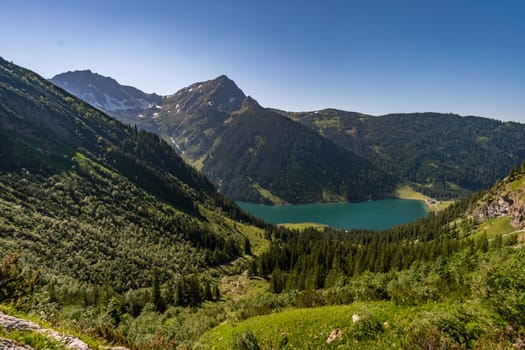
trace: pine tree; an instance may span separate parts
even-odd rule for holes
[[[271,286],[272,290],[274,293],[278,293],[282,292],[286,284],[286,274],[282,272],[280,268],[276,267],[273,272],[271,276]]]
[[[244,240],[244,252],[246,255],[250,255],[252,254],[250,241],[248,240],[250,239],[246,238]]]
[[[205,282],[204,280],[202,294],[203,300],[213,300],[213,295],[211,289],[211,287],[209,281],[206,280]]]
[[[0,301],[9,300],[15,300],[29,292],[37,282],[39,275],[37,272],[32,277],[24,272],[19,264],[19,260],[17,254],[10,254],[5,256],[4,256],[0,263]]]
[[[190,306],[198,306],[203,301],[200,283],[197,277],[196,276],[192,276],[189,280],[189,302]]]
[[[217,284],[212,287],[212,291],[213,299],[216,300],[220,300],[221,296],[220,290]]]
[[[155,306],[157,310],[158,311],[162,313],[165,311],[166,306],[161,294],[159,275],[159,271],[155,268],[153,269],[152,286],[152,299],[151,301]]]

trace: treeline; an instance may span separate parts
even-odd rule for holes
[[[61,307],[76,305],[85,308],[101,306],[111,309],[110,313],[117,323],[123,315],[127,314],[133,317],[138,317],[144,309],[156,311],[162,313],[168,308],[173,306],[190,307],[197,307],[206,301],[218,301],[222,296],[218,285],[207,278],[196,274],[174,276],[162,283],[160,279],[161,271],[155,268],[151,274],[150,287],[130,290],[122,293],[117,292],[109,284],[103,285],[85,285],[77,281],[67,284],[65,280],[57,279],[47,280],[43,279],[39,282],[45,293],[48,303],[55,303]]]
[[[260,255],[250,266],[251,273],[270,278],[273,291],[278,293],[284,290],[313,290],[332,287],[343,277],[358,276],[366,271],[374,273],[384,273],[409,269],[412,265],[433,261],[441,257],[447,257],[454,253],[467,248],[474,252],[479,250],[488,251],[489,243],[486,235],[476,240],[460,237],[463,228],[451,223],[463,213],[470,204],[475,202],[481,194],[455,204],[439,214],[431,213],[428,217],[407,225],[400,226],[381,232],[355,230],[348,232],[326,229],[322,232],[312,229],[301,232],[294,232],[279,228],[267,231],[267,236],[272,242],[267,252]],[[468,221],[464,225],[472,225]]]
[[[251,268],[252,273],[264,276],[269,276],[273,292],[278,293],[284,290],[315,290],[334,287],[343,279],[361,276],[364,273],[388,273],[410,269],[414,265],[423,264],[446,258],[459,251],[467,249],[471,255],[479,251],[486,253],[489,249],[489,241],[486,236],[476,239],[459,239],[449,238],[424,242],[408,242],[402,243],[373,241],[369,244],[362,246],[342,241],[332,241],[326,238],[316,238],[299,234],[299,237],[279,247],[273,245],[269,252],[265,253]],[[494,243],[496,248],[515,243],[516,239],[504,241],[499,235]]]

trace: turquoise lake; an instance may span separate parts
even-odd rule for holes
[[[379,230],[410,222],[426,216],[428,212],[423,202],[415,200],[389,199],[355,203],[332,203],[289,205],[272,206],[243,202],[236,202],[240,207],[257,217],[274,224],[311,222],[323,224],[342,229],[368,229]]]

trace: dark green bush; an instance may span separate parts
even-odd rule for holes
[[[237,333],[233,333],[232,344],[232,350],[260,350],[257,339],[252,331],[247,331],[239,334]]]
[[[374,339],[381,333],[385,330],[382,323],[376,316],[366,313],[359,315],[359,320],[353,322],[351,329],[352,335],[355,339],[359,340]]]

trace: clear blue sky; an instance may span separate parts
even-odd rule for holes
[[[377,115],[392,112],[439,111],[525,122],[525,0],[435,0],[286,1],[216,0],[157,1],[89,0],[0,0],[0,56],[33,70],[48,78],[64,71],[88,68],[101,74],[114,77],[121,83],[135,86],[145,91],[169,94],[193,82],[211,79],[226,73],[242,89],[265,106],[297,111],[331,107]]]

